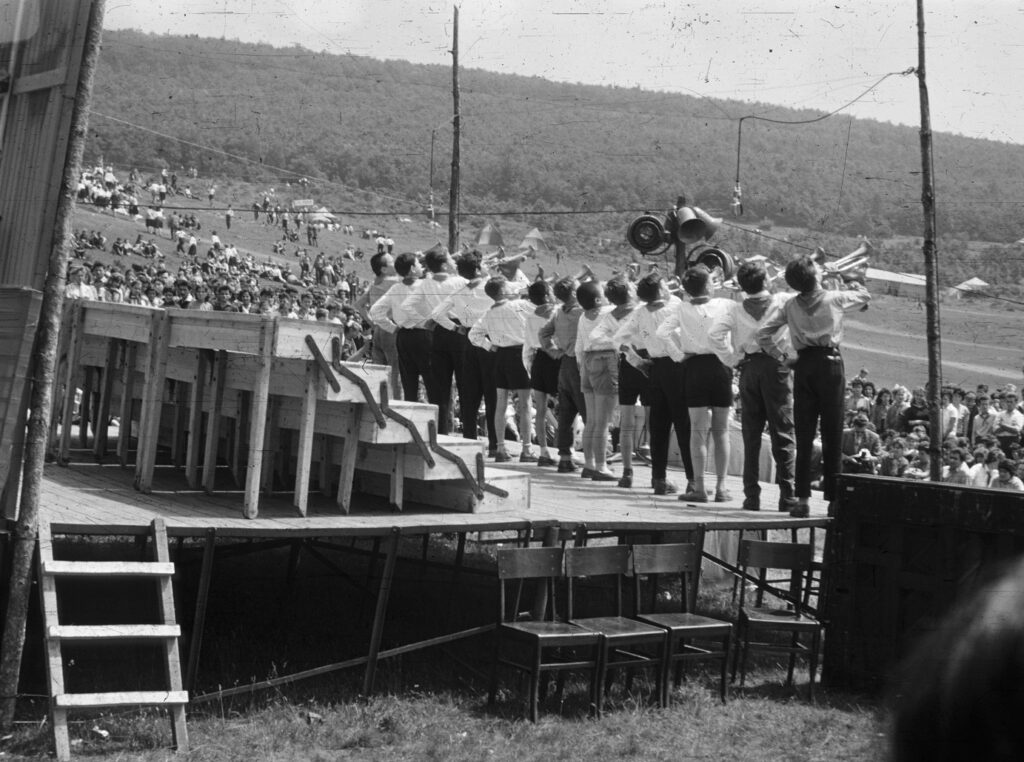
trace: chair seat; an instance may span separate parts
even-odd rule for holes
[[[794,631],[814,631],[820,628],[821,624],[818,620],[807,616],[800,616],[792,609],[777,607],[756,607],[740,610],[740,620],[745,621],[754,627],[761,626],[779,630]]]
[[[648,635],[652,640],[663,638],[665,634],[663,629],[637,620],[618,616],[611,616],[607,617],[593,617],[578,619],[573,619],[571,623],[589,631],[601,633],[611,642],[620,639],[627,639],[634,640]]]
[[[601,632],[577,626],[571,623],[552,621],[524,621],[503,623],[501,627],[506,634],[543,640],[548,645],[585,645],[595,643]]]
[[[640,621],[670,630],[677,633],[684,631],[690,637],[721,637],[732,629],[732,625],[728,622],[690,613],[672,612],[665,613],[646,613],[636,617]]]

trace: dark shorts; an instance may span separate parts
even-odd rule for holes
[[[497,389],[516,390],[530,388],[530,379],[523,364],[522,354],[523,350],[522,345],[507,347],[499,347],[495,355],[495,385]]]
[[[580,370],[581,384],[581,391],[602,395],[617,397],[618,389],[618,359],[617,354],[613,349],[598,351],[589,351],[584,353]]]
[[[687,407],[691,408],[714,407],[728,407],[732,405],[732,372],[714,354],[705,354],[695,356],[685,360],[685,395]]]
[[[538,349],[535,354],[530,368],[530,388],[549,395],[555,395],[558,391],[558,377],[560,361],[551,357],[543,349]]]
[[[620,356],[619,361],[619,371],[618,404],[623,405],[635,405],[638,399],[643,407],[650,406],[651,402],[652,390],[650,378],[642,373]]]

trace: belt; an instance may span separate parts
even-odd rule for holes
[[[433,330],[428,328],[420,327],[400,327],[399,330],[404,331],[423,331],[430,332]]]
[[[821,354],[827,356],[837,357],[840,356],[839,347],[811,346],[796,351],[798,355],[813,354]]]

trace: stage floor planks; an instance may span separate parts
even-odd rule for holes
[[[153,518],[163,518],[170,536],[198,537],[215,528],[218,537],[268,538],[350,536],[383,536],[398,527],[404,536],[446,532],[492,532],[551,526],[586,524],[588,531],[664,531],[688,529],[702,524],[707,530],[762,529],[826,526],[826,505],[816,492],[809,519],[795,519],[777,510],[778,487],[762,483],[762,511],[742,511],[742,485],[738,477],[728,477],[733,499],[730,503],[686,504],[673,496],[656,496],[650,491],[650,469],[636,466],[632,490],[581,479],[578,474],[557,474],[554,469],[529,465],[487,466],[496,470],[510,468],[531,474],[530,507],[525,510],[479,513],[444,512],[409,501],[404,512],[392,511],[384,499],[358,494],[351,515],[342,514],[333,499],[313,493],[308,516],[300,517],[291,503],[292,493],[283,491],[261,499],[260,516],[252,520],[242,517],[242,490],[226,490],[210,494],[186,488],[183,472],[167,467],[157,467],[152,493],[143,495],[132,487],[132,470],[80,458],[64,468],[51,463],[45,468],[41,506],[42,519],[49,521],[55,534],[144,534]],[[670,472],[669,477],[684,487],[685,477]]]

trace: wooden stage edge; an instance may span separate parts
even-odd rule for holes
[[[40,514],[55,534],[96,535],[126,535],[147,533],[152,519],[162,518],[171,537],[205,537],[212,528],[219,538],[381,537],[397,529],[403,535],[512,531],[532,528],[586,526],[588,532],[648,532],[677,531],[703,527],[706,531],[824,527],[829,523],[825,502],[815,492],[809,518],[797,519],[777,510],[778,488],[773,484],[762,484],[762,511],[742,511],[742,485],[738,477],[728,477],[733,499],[727,503],[692,504],[679,501],[675,495],[655,496],[649,487],[650,471],[642,466],[635,467],[633,489],[581,479],[578,474],[557,474],[554,470],[516,464],[514,469],[531,475],[529,508],[481,513],[448,512],[414,503],[416,494],[409,494],[403,512],[392,511],[384,499],[361,494],[354,497],[351,514],[341,514],[332,498],[311,495],[308,515],[302,518],[292,506],[292,492],[278,492],[261,499],[259,518],[247,519],[242,514],[243,490],[221,489],[211,494],[186,488],[183,471],[157,466],[152,492],[146,495],[133,489],[132,469],[78,458],[67,466],[45,466]],[[669,477],[684,487],[683,474],[670,472]],[[488,464],[488,469],[502,470],[506,467]],[[219,478],[230,479],[226,468]]]

